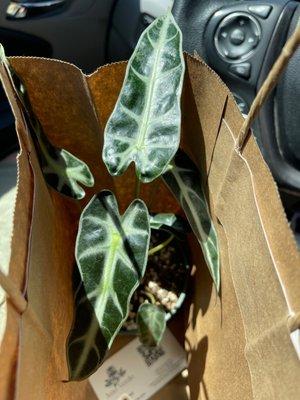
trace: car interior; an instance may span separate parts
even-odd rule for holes
[[[0,5],[0,42],[4,45],[7,56],[31,56],[53,58],[73,63],[88,74],[104,64],[128,59],[141,33],[154,19],[162,14],[173,5],[173,14],[183,32],[184,50],[192,54],[196,53],[217,72],[233,93],[241,112],[246,115],[261,85],[279,54],[285,42],[298,24],[300,16],[300,2],[293,0],[268,0],[264,1],[252,0],[174,0],[130,0],[1,0]],[[300,137],[299,133],[300,117],[299,107],[300,85],[299,63],[300,59],[300,51],[298,50],[286,69],[278,85],[262,109],[253,126],[255,137],[263,155],[277,183],[287,216],[300,246]],[[3,158],[18,148],[14,125],[14,119],[2,88],[0,98],[0,158]]]

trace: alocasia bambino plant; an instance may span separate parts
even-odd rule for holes
[[[128,63],[123,85],[114,109],[105,128],[102,158],[111,176],[122,175],[131,163],[135,164],[137,180],[136,197],[139,197],[139,182],[147,183],[162,178],[180,204],[201,247],[213,279],[218,290],[220,286],[220,266],[217,236],[201,184],[201,176],[192,161],[183,152],[179,151],[181,118],[180,102],[185,68],[182,46],[182,34],[170,11],[155,20],[142,34],[131,58]],[[169,213],[151,214],[146,204],[138,198],[134,199],[121,216],[115,195],[106,189],[92,198],[82,212],[79,223],[75,253],[80,282],[76,287],[74,321],[67,343],[67,355],[70,380],[82,380],[92,374],[101,364],[114,339],[121,329],[128,316],[130,302],[145,273],[148,257],[157,252],[171,242],[174,237],[183,238],[189,229],[187,222],[181,218]],[[94,180],[88,166],[66,150],[57,148],[50,143],[31,107],[26,88],[11,66],[1,46],[0,60],[13,86],[22,108],[28,130],[35,147],[46,182],[55,190],[79,200],[86,194],[80,185],[93,186]],[[148,346],[158,345],[163,336],[166,325],[166,311],[152,300],[152,294],[148,292],[149,300],[139,306],[136,320],[141,341]],[[149,249],[151,231],[169,232],[168,240]]]
[[[137,180],[147,183],[161,177],[179,201],[201,246],[217,289],[219,289],[219,259],[217,238],[202,187],[200,174],[187,156],[176,155],[179,146],[181,118],[180,101],[185,67],[182,49],[182,34],[170,11],[167,14],[157,19],[143,32],[132,56],[128,63],[123,85],[114,109],[107,123],[104,134],[103,159],[111,175],[122,175],[131,162],[135,164]],[[94,197],[84,210],[80,219],[76,250],[76,258],[85,292],[82,301],[88,301],[93,310],[93,315],[77,334],[78,326],[73,326],[68,342],[67,350],[71,380],[85,379],[102,363],[106,351],[126,320],[132,295],[144,276],[148,256],[162,248],[175,237],[187,233],[187,223],[173,214],[149,214],[146,205],[139,199],[134,200],[123,216],[119,215],[117,201],[112,193],[105,191]],[[166,326],[166,314],[163,308],[150,301],[140,305],[136,320],[141,342],[152,347],[159,344]],[[148,251],[150,230],[167,230],[171,234],[167,241]],[[139,182],[135,194],[139,196]]]

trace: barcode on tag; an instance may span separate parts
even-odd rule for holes
[[[137,349],[143,358],[147,366],[149,367],[155,363],[160,357],[164,356],[165,352],[161,346],[153,347],[149,347],[142,345],[140,345]]]
[[[103,363],[99,370],[89,379],[97,396],[102,400],[146,400],[163,387],[186,367],[186,357],[184,349],[182,348],[169,330],[167,330],[160,345],[152,348],[142,345],[137,338],[132,341]]]

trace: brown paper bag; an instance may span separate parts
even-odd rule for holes
[[[300,298],[300,259],[280,201],[276,186],[253,137],[245,138],[248,130],[232,96],[220,79],[206,64],[190,56],[186,56],[186,72],[182,102],[182,140],[181,145],[202,171],[203,182],[218,235],[221,252],[221,293],[216,294],[199,246],[192,235],[189,240],[196,271],[191,289],[188,322],[182,312],[174,323],[174,332],[183,333],[186,328],[186,346],[189,362],[189,385],[192,399],[232,400],[263,399],[300,399],[300,364],[290,338],[290,331],[299,326]],[[20,103],[3,65],[1,69],[2,80],[15,115],[21,150],[18,160],[19,173],[11,259],[9,276],[0,279],[8,294],[8,313],[5,335],[1,346],[0,367],[0,399],[34,400],[97,399],[88,382],[62,383],[67,377],[65,343],[72,322],[73,298],[71,277],[74,264],[74,244],[80,211],[93,194],[104,188],[113,190],[125,208],[132,197],[133,172],[129,171],[120,179],[111,179],[102,161],[103,129],[116,101],[124,76],[126,63],[119,63],[103,67],[87,77],[75,66],[54,60],[18,57],[10,59],[11,64],[26,86],[33,109],[50,141],[56,146],[66,149],[88,164],[95,178],[95,188],[88,189],[86,199],[80,202],[68,199],[47,186],[42,176],[34,146],[29,134]],[[174,212],[178,210],[176,202],[163,185],[154,191],[151,184],[142,187],[142,197],[147,201],[154,192],[154,211]],[[178,381],[155,396],[155,399],[174,400],[178,398]]]

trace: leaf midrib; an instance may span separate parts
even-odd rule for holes
[[[101,303],[100,300],[100,295],[97,300],[95,306],[95,310],[100,326],[102,326],[101,323],[102,322],[108,297],[109,297],[115,271],[116,261],[116,257],[121,239],[120,235],[115,231],[112,234],[112,238],[111,245],[108,252],[107,258],[104,262],[105,265],[99,286],[99,293],[101,293]],[[107,267],[109,265],[112,267]],[[98,306],[100,302],[100,307]]]
[[[136,145],[136,150],[143,150],[149,122],[150,112],[155,84],[157,79],[156,74],[157,76],[157,71],[158,61],[160,57],[162,49],[162,44],[165,38],[168,25],[167,23],[171,15],[168,13],[165,20],[164,19],[163,28],[160,35],[156,51],[154,48],[155,54],[155,59],[153,68],[150,77],[149,81],[150,83],[147,89],[146,98],[145,109],[144,107],[142,122],[140,126],[140,134],[138,137],[138,141]]]
[[[109,295],[110,292],[108,287],[107,287],[102,283],[107,281],[112,282],[112,278],[114,274],[116,262],[116,256],[121,238],[119,234],[115,232],[113,232],[112,244],[109,249],[108,256],[108,262],[105,261],[104,262],[106,266],[109,262],[113,266],[108,269],[108,275],[102,275],[98,290],[101,292],[101,299],[98,295],[94,308],[96,317],[100,326],[102,327],[103,316]],[[95,341],[98,329],[98,325],[95,323],[95,319],[93,319],[86,334],[87,339],[84,342],[84,347],[78,362],[74,375],[79,376],[81,371],[84,366],[91,348],[91,344]],[[105,273],[107,269],[108,268],[104,268]],[[101,306],[99,312],[99,305]],[[106,344],[109,346],[109,343]]]

